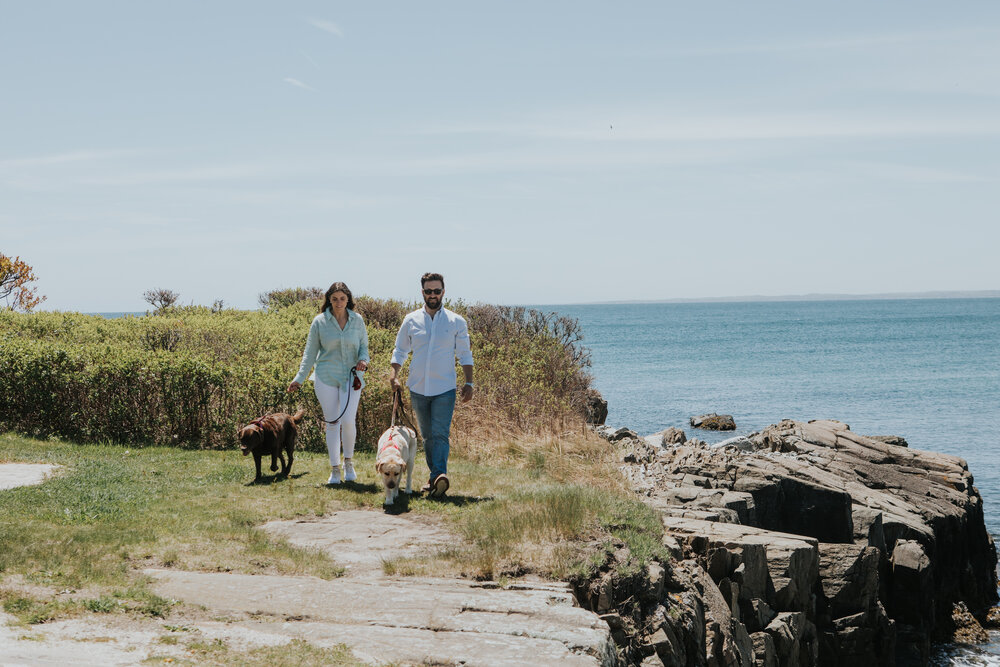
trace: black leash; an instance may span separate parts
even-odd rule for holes
[[[337,424],[346,412],[349,406],[351,390],[356,389],[360,391],[361,387],[360,377],[358,377],[356,368],[352,368],[350,372],[352,379],[349,385],[347,399],[343,410],[339,416],[333,421],[329,421],[322,419],[318,420],[330,424]]]
[[[404,403],[401,389],[393,389],[393,400],[391,422],[391,427],[395,425],[396,417],[398,408],[400,419],[404,426],[409,427],[415,434],[420,432],[414,425],[412,417],[407,414]]]

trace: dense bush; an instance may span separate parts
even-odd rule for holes
[[[265,311],[213,310],[197,306],[174,308],[162,315],[113,319],[70,313],[0,313],[0,430],[10,429],[36,436],[55,435],[80,441],[173,444],[190,447],[226,447],[234,443],[237,427],[266,412],[304,408],[311,419],[322,415],[310,386],[291,396],[284,391],[297,369],[310,322],[319,308],[312,290],[282,290]],[[455,437],[494,438],[500,433],[549,432],[581,423],[590,378],[586,371],[589,361],[575,320],[518,308],[456,302],[447,305],[469,319],[476,365],[477,400],[456,409]],[[386,379],[396,331],[404,315],[416,305],[361,296],[355,304],[368,323],[372,362],[358,417],[360,446],[369,446],[390,423],[391,396]],[[301,432],[301,444],[308,449],[324,449],[319,422],[311,420]]]

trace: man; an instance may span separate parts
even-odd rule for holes
[[[448,489],[447,464],[450,446],[450,431],[456,397],[455,357],[462,366],[465,382],[461,390],[462,402],[470,401],[473,396],[473,361],[467,324],[464,318],[442,306],[444,295],[444,277],[437,273],[426,273],[420,278],[425,307],[406,315],[398,333],[391,359],[390,384],[394,390],[401,389],[398,374],[408,355],[413,354],[407,382],[413,407],[425,445],[425,455],[430,474],[428,482],[421,490],[435,497],[442,497]]]

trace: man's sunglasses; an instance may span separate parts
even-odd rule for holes
[[[426,288],[422,290],[424,295],[440,295],[444,292],[442,288]]]

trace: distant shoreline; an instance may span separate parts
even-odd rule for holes
[[[944,299],[987,299],[1000,298],[1000,290],[981,290],[977,291],[937,291],[863,294],[847,294],[823,293],[796,295],[780,295],[776,296],[760,295],[658,299],[644,299],[532,304],[519,304],[531,308],[563,306],[612,305],[724,303],[788,302],[833,301],[917,300]],[[96,312],[81,313],[87,315],[100,315],[105,317],[142,316],[147,312],[123,311]],[[77,312],[75,311],[47,311],[51,312]]]
[[[581,302],[573,304],[551,304],[555,305],[608,305],[631,304],[667,304],[690,303],[727,303],[833,301],[913,300],[920,299],[979,299],[1000,298],[1000,290],[983,290],[979,291],[937,291],[897,293],[851,294],[821,293],[797,295],[780,295],[776,296],[758,295],[661,299],[652,299],[620,300],[593,302]]]

